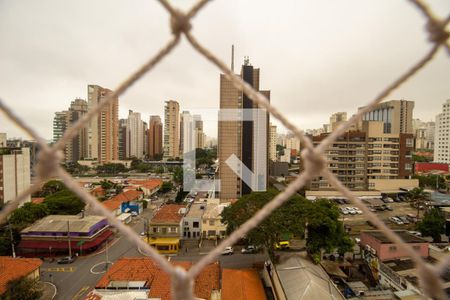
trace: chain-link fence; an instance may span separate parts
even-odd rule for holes
[[[373,100],[330,134],[315,148],[310,139],[274,107],[265,96],[255,90],[234,73],[221,61],[201,44],[197,40],[191,33],[191,20],[209,1],[201,0],[187,12],[183,12],[173,7],[165,0],[158,0],[169,13],[172,38],[160,51],[134,73],[100,103],[86,114],[64,133],[63,137],[54,146],[48,146],[44,139],[40,136],[0,100],[0,109],[18,126],[38,142],[41,148],[36,169],[37,177],[35,183],[6,205],[0,213],[0,223],[3,223],[25,197],[38,190],[42,184],[52,176],[59,176],[68,188],[93,208],[95,212],[106,216],[110,224],[114,226],[142,251],[153,258],[172,278],[172,294],[175,299],[194,299],[193,290],[194,279],[206,265],[212,262],[219,256],[226,246],[231,246],[242,236],[261,222],[315,176],[322,176],[337,190],[361,210],[370,221],[401,249],[407,253],[415,262],[422,289],[427,296],[438,299],[447,299],[441,277],[445,273],[450,262],[450,255],[434,266],[428,264],[416,252],[388,227],[340,182],[326,167],[325,150],[354,123],[387,97],[396,89],[414,75],[433,59],[438,51],[442,48],[450,55],[449,32],[446,27],[450,21],[450,15],[444,19],[437,18],[421,0],[409,0],[425,17],[431,48],[427,54],[396,80],[379,93]],[[258,106],[264,108],[276,118],[300,140],[304,148],[301,155],[304,162],[304,170],[287,188],[223,241],[213,250],[187,271],[179,267],[174,267],[162,256],[145,242],[129,227],[121,223],[115,216],[99,203],[97,199],[81,188],[78,184],[60,165],[65,144],[77,134],[81,128],[115,98],[122,94],[144,75],[152,69],[177,46],[183,34],[190,44],[207,59],[221,70],[237,89],[241,90]]]

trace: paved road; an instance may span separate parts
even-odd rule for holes
[[[54,283],[58,289],[56,300],[70,300],[83,299],[87,292],[91,290],[103,274],[93,274],[90,269],[96,265],[98,266],[92,270],[95,272],[103,271],[106,259],[106,255],[108,255],[108,260],[113,262],[122,257],[131,257],[142,256],[133,245],[124,236],[117,234],[115,239],[108,244],[108,250],[104,249],[93,255],[78,258],[75,262],[69,265],[60,265],[55,262],[52,263],[46,262],[42,265],[42,280]],[[144,231],[144,218],[150,218],[153,212],[147,209],[141,216],[136,217],[131,226],[137,233]]]
[[[234,269],[243,268],[251,268],[255,264],[259,263],[263,263],[267,259],[265,255],[260,253],[261,254],[246,254],[236,253],[232,255],[220,256],[218,259],[220,262],[221,267],[226,268]],[[170,257],[171,261],[188,261],[195,262],[199,260],[205,255],[200,253],[200,255],[178,256]]]

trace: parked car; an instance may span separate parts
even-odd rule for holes
[[[256,247],[252,245],[249,245],[245,247],[241,250],[241,253],[246,254],[250,254],[255,253],[257,252],[257,248]]]
[[[75,261],[75,257],[73,255],[72,257],[68,256],[66,257],[64,257],[57,260],[57,263],[60,264],[70,264],[74,262]]]
[[[290,242],[288,241],[281,241],[275,244],[275,249],[289,249],[290,247]]]
[[[407,216],[396,216],[405,224],[410,224],[409,220],[405,217]]]
[[[417,231],[408,231],[408,233],[409,233],[416,236],[421,237],[422,236],[421,232]]]
[[[222,255],[232,255],[234,252],[232,247],[230,246],[226,247],[222,252]]]
[[[384,209],[386,210],[393,211],[393,208],[387,205],[383,205]]]
[[[138,216],[138,213],[136,211],[132,211],[131,214],[131,216],[135,217],[133,216]]]
[[[349,213],[347,209],[342,207],[343,208],[340,208],[342,214],[346,215],[350,214]]]
[[[392,203],[395,201],[391,198],[389,197],[387,197],[381,200],[384,202],[387,203]]]
[[[398,218],[394,216],[393,216],[389,218],[392,222],[398,225],[403,225],[403,222]]]

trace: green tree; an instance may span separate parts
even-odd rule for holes
[[[27,278],[24,277],[10,281],[7,285],[7,289],[1,299],[8,300],[33,300],[40,299],[43,293],[40,287],[38,280]]]
[[[9,221],[13,226],[17,228],[22,229],[32,224],[37,220],[42,218],[48,215],[49,211],[46,205],[44,204],[25,203],[23,206],[15,210],[11,215]]]
[[[181,184],[183,181],[183,169],[180,167],[176,167],[173,172],[173,179],[176,183]]]
[[[307,249],[310,254],[320,254],[324,251],[329,253],[337,249],[338,253],[341,255],[352,250],[353,242],[345,231],[343,224],[339,219],[339,212],[335,203],[325,199],[321,199],[313,203],[308,214],[307,237]]]
[[[420,207],[424,205],[424,203],[427,198],[427,193],[425,192],[424,191],[423,187],[419,187],[411,190],[407,194],[411,204],[417,208],[417,219],[419,218],[420,208]]]
[[[417,230],[421,232],[423,236],[430,236],[433,238],[433,242],[437,243],[441,242],[441,234],[445,232],[445,225],[446,221],[444,216],[441,211],[437,208],[433,208],[425,212],[423,219],[417,224]]]
[[[74,215],[80,213],[83,208],[85,204],[72,192],[67,189],[56,193],[45,198],[44,203],[47,206],[49,214],[70,215]]]
[[[173,183],[171,182],[163,182],[163,183],[160,189],[158,190],[162,193],[166,193],[170,191],[173,187]]]
[[[246,234],[246,239],[251,243],[260,246],[264,246],[267,250],[270,256],[274,259],[274,248],[276,243],[280,240],[282,235],[286,233],[302,236],[306,225],[307,215],[310,204],[307,200],[299,196],[294,196],[276,210],[254,229]],[[251,217],[266,204],[272,200],[277,195],[277,191],[272,189],[265,192],[254,192],[248,195],[241,197],[238,201],[226,208],[222,213],[222,220],[227,226],[227,232],[230,233],[235,230]]]
[[[66,189],[66,188],[63,182],[56,180],[50,180],[43,185],[40,191],[34,194],[33,196],[38,197],[45,197],[62,190]]]
[[[101,183],[100,184],[103,189],[104,191],[105,189],[105,191],[110,189],[114,187],[114,183],[108,180],[103,180],[99,182]]]
[[[423,188],[438,189],[446,189],[446,182],[444,177],[439,175],[433,175],[417,175],[413,177],[419,180],[419,186]]]
[[[106,163],[108,164],[99,165],[96,169],[98,173],[103,174],[110,174],[115,175],[119,173],[125,172],[128,170],[127,169],[124,164],[118,163]]]

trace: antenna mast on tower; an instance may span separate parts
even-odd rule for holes
[[[232,45],[231,54],[231,70],[234,74],[234,45]]]

